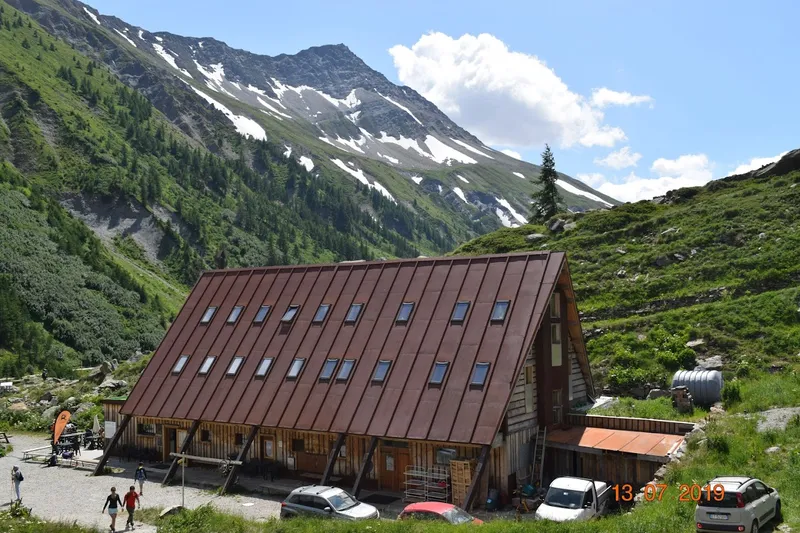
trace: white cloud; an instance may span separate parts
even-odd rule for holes
[[[593,163],[603,166],[609,167],[617,170],[629,167],[635,167],[642,156],[640,153],[632,152],[629,146],[626,146],[619,150],[611,153],[604,158],[596,158]]]
[[[507,149],[503,149],[499,151],[508,156],[518,160],[522,160],[522,157],[520,153],[513,150]]]
[[[401,82],[415,89],[445,112],[455,121],[489,144],[519,147],[539,147],[548,141],[568,148],[575,145],[611,147],[627,138],[622,129],[605,124],[603,112],[590,104],[585,97],[569,90],[568,86],[538,57],[512,51],[500,40],[489,34],[472,35],[466,34],[457,39],[442,33],[431,33],[421,37],[411,48],[399,44],[390,49]]]
[[[749,162],[737,166],[729,175],[734,175],[743,174],[760,168],[766,165],[777,161],[789,152],[788,151],[772,157],[759,157],[751,159]]]
[[[602,185],[606,180],[604,175],[600,173],[592,173],[580,174],[580,173],[575,177],[591,187],[596,187]]]
[[[615,91],[605,88],[592,89],[591,104],[598,108],[603,108],[614,105],[619,106],[626,106],[637,105],[643,103],[651,103],[651,108],[653,100],[649,95],[634,95],[629,92],[623,92]]]
[[[713,169],[714,165],[705,154],[687,154],[672,160],[660,158],[653,162],[650,170],[656,176],[649,178],[638,176],[632,172],[620,180],[600,182],[599,174],[579,175],[580,180],[584,176],[592,176],[596,180],[594,184],[586,182],[599,191],[609,196],[625,202],[633,202],[663,195],[668,191],[688,187],[704,185],[713,179]]]

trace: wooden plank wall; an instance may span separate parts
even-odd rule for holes
[[[662,464],[657,462],[641,460],[632,455],[612,452],[596,453],[583,453],[575,451],[552,448],[548,450],[549,458],[546,462],[545,473],[545,482],[549,483],[558,476],[576,476],[610,482],[614,484],[631,484],[635,492],[650,481]]]
[[[535,426],[537,419],[536,369],[535,360],[535,350],[533,345],[527,357],[522,371],[518,377],[506,414],[507,426],[507,432],[511,433]],[[525,376],[525,367],[530,365],[533,370],[533,411],[529,413],[526,412],[525,395],[525,389],[526,385]]]
[[[610,429],[659,433],[674,435],[684,435],[694,429],[694,423],[676,421],[652,419],[606,416],[578,414],[570,413],[567,418],[568,424],[576,426],[594,427]]]
[[[574,349],[573,342],[568,342],[568,355],[571,362],[571,392],[570,405],[573,406],[585,404],[587,401],[587,388],[586,381],[582,373],[577,359],[577,355]]]

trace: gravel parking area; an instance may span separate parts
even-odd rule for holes
[[[110,523],[109,515],[100,513],[112,485],[122,496],[132,484],[133,471],[93,478],[87,470],[64,467],[45,467],[35,463],[22,462],[23,451],[47,444],[43,436],[22,435],[12,432],[11,442],[14,448],[10,455],[0,459],[0,471],[5,478],[0,493],[1,509],[8,506],[12,496],[10,480],[11,469],[15,464],[19,466],[25,478],[21,485],[23,504],[31,508],[36,516],[49,521],[60,521],[73,522],[107,531]],[[186,507],[193,508],[210,503],[222,512],[239,514],[249,519],[264,520],[278,516],[280,511],[280,501],[254,496],[233,495],[220,497],[208,491],[187,486],[185,490]],[[151,481],[145,484],[141,502],[143,507],[168,507],[181,504],[181,486],[160,487],[160,480],[165,472],[149,469]],[[123,531],[126,513],[121,512],[117,520],[117,531]],[[137,525],[136,531],[155,533],[155,526]]]

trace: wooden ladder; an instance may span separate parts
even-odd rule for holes
[[[533,473],[531,477],[531,484],[538,488],[541,486],[542,475],[543,471],[545,453],[547,426],[538,428],[534,443],[533,460]]]

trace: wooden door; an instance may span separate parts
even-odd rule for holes
[[[176,437],[177,439],[176,430],[178,428],[166,426],[163,429],[163,461],[168,462],[173,459],[169,454],[177,451],[176,444]]]
[[[273,436],[261,436],[260,453],[260,458],[263,460],[275,460],[275,440]]]
[[[388,447],[381,448],[381,460],[380,485],[382,489],[395,492],[402,492],[404,489],[405,473],[407,467],[410,463],[410,457],[408,449]]]

